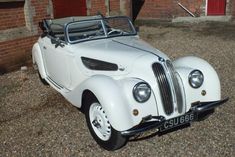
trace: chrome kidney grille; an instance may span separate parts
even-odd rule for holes
[[[168,59],[166,62],[167,69],[169,70],[170,77],[172,80],[173,86],[174,86],[173,90],[175,97],[174,97],[177,104],[178,112],[181,113],[182,113],[183,109],[184,102],[183,99],[182,93],[179,82],[177,77],[177,73],[176,73],[172,64]]]
[[[173,111],[173,102],[171,90],[170,85],[167,79],[167,77],[164,70],[163,66],[159,63],[154,63],[152,66],[154,74],[156,78],[160,89],[159,88],[163,104],[163,106],[164,110],[167,115],[171,114]]]
[[[163,108],[166,114],[169,115],[173,113],[174,111],[174,103],[175,105],[176,103],[178,112],[181,113],[183,110],[183,105],[184,105],[183,101],[182,92],[177,78],[173,66],[170,61],[166,61],[163,65],[160,63],[154,63],[152,66],[153,71],[159,86],[159,89],[162,100],[163,106]]]

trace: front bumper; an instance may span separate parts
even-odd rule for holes
[[[151,116],[150,114],[150,116],[143,118],[142,122],[138,125],[128,130],[120,132],[124,136],[132,136],[149,130],[154,129],[158,129],[164,124],[166,120],[165,117],[161,116]],[[195,113],[196,117],[193,121],[196,121],[200,119],[200,117],[199,117],[201,114],[202,113],[212,110],[221,105],[229,100],[229,98],[227,98],[222,100],[209,102],[198,102],[192,103],[192,106],[189,112],[191,112]]]

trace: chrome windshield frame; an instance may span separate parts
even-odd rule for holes
[[[79,21],[75,21],[71,22],[65,24],[64,29],[65,38],[68,43],[72,44],[88,41],[102,39],[117,37],[124,36],[136,36],[137,34],[137,32],[131,21],[128,17],[124,16],[116,16],[114,17],[108,17],[93,19]],[[78,40],[72,41],[70,40],[69,35],[69,26],[77,23],[83,23],[88,22],[90,21],[100,21],[102,26],[102,28],[104,32],[104,36],[99,37],[90,39],[89,38],[85,39]],[[133,33],[127,34],[115,35],[109,36],[107,32],[107,30],[105,26],[104,21],[107,19],[114,19],[117,18],[124,18],[128,20],[128,25],[129,23],[131,30],[132,28]]]

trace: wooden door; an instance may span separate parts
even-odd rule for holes
[[[207,0],[207,15],[225,15],[226,5],[226,0]]]
[[[86,0],[53,0],[53,6],[54,14],[54,18],[59,18],[71,16],[85,16],[87,15],[86,10],[87,12],[86,5]]]

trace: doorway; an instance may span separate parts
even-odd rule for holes
[[[226,0],[207,0],[207,15],[212,16],[221,15],[225,15],[226,7]]]
[[[73,16],[85,16],[87,15],[86,0],[52,0],[53,4],[54,18],[59,18]]]

